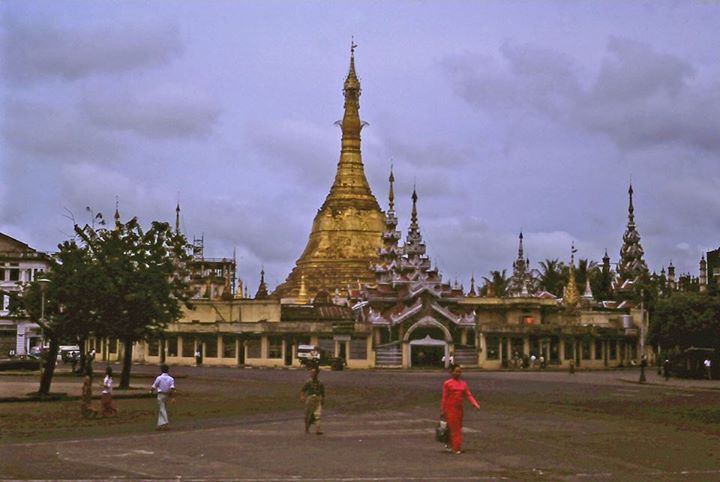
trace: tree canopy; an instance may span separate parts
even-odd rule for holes
[[[705,293],[683,292],[677,292],[667,297],[659,298],[656,302],[649,333],[650,342],[665,349],[677,348],[681,350],[694,346],[720,349],[720,297]]]

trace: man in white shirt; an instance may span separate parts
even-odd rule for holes
[[[708,379],[712,379],[712,372],[711,367],[712,369],[712,364],[711,359],[707,358],[704,360],[704,364],[706,375]]]
[[[157,392],[158,408],[159,406],[158,420],[156,430],[163,430],[168,428],[168,419],[166,405],[167,401],[172,398],[175,389],[174,378],[169,375],[169,366],[166,364],[162,364],[160,368],[162,373],[155,380],[151,387],[150,393]]]

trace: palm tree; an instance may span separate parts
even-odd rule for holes
[[[540,262],[541,271],[539,281],[539,288],[556,296],[562,296],[562,291],[563,287],[566,283],[566,277],[564,274],[565,266],[559,259],[555,258],[556,259],[547,259]]]
[[[485,280],[485,285],[482,289],[483,295],[488,296],[487,289],[488,291],[488,285],[492,285],[495,296],[502,297],[506,295],[507,286],[509,281],[509,277],[507,275],[506,270],[498,271],[500,270],[496,270],[489,272],[490,276],[488,277],[483,277],[484,282]]]
[[[599,271],[599,264],[595,261],[591,261],[584,258],[578,259],[578,265],[576,271],[576,281],[577,285],[581,291],[584,291],[587,278],[589,275],[592,283],[595,273]]]

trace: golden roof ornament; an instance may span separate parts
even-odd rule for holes
[[[286,281],[277,287],[275,294],[281,297],[297,298],[304,275],[308,297],[313,297],[321,289],[332,291],[338,288],[343,288],[359,279],[363,283],[374,283],[375,276],[370,267],[378,262],[378,251],[382,244],[382,235],[385,223],[385,217],[369,186],[364,170],[361,153],[361,131],[364,124],[359,117],[359,99],[361,92],[360,82],[356,74],[354,52],[357,45],[352,41],[350,67],[344,83],[344,114],[340,125],[342,132],[340,157],[334,181],[329,193],[314,219],[311,232],[306,247]]]
[[[577,251],[573,244],[571,250],[571,262],[569,268],[569,276],[568,283],[564,291],[563,304],[569,309],[575,308],[579,302],[579,294],[575,278],[574,253]]]

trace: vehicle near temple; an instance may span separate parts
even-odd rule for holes
[[[340,357],[330,356],[325,350],[313,345],[299,345],[297,349],[297,357],[301,365],[310,368],[316,366],[329,366],[334,370],[342,370],[346,364],[344,358]]]

